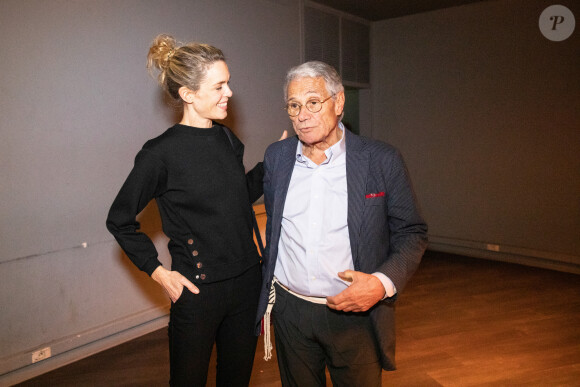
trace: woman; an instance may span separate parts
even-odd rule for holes
[[[204,386],[206,382],[209,361],[214,342],[217,346],[217,386],[247,386],[250,379],[257,339],[253,333],[261,277],[259,257],[253,240],[251,204],[262,195],[263,168],[261,162],[246,175],[242,164],[244,145],[225,127],[213,121],[227,117],[227,103],[233,92],[229,86],[230,75],[223,54],[219,49],[205,44],[191,43],[180,46],[170,35],[158,35],[149,50],[147,68],[159,70],[158,81],[174,101],[183,106],[183,116],[180,122],[146,143],[136,157],[134,167],[111,207],[106,226],[136,266],[148,274],[163,287],[172,300],[169,325],[170,385]],[[140,231],[136,217],[153,198],[157,201],[164,232],[171,240],[168,245],[172,260],[171,271],[162,267],[152,241]]]

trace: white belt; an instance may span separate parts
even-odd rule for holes
[[[271,314],[275,301],[275,296],[274,283],[276,283],[283,289],[292,295],[312,303],[321,304],[325,305],[327,303],[326,298],[322,297],[315,297],[302,295],[295,292],[291,290],[279,282],[276,277],[274,277],[272,283],[269,295],[269,300],[267,308],[263,319],[264,339],[264,360],[271,360],[273,347],[271,340],[270,323]]]
[[[310,302],[313,303],[326,305],[327,301],[325,297],[316,297],[303,295],[295,292],[291,290],[287,287],[278,281],[276,277],[274,277],[273,282],[278,284],[281,288],[285,290],[294,296]]]

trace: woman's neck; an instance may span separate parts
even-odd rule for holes
[[[183,116],[179,124],[200,128],[210,128],[214,125],[211,119],[203,118],[193,110],[192,106],[188,104],[184,104],[184,111]]]

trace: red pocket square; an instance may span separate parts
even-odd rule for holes
[[[379,193],[374,193],[366,194],[365,197],[366,198],[385,197],[385,192],[377,192]]]

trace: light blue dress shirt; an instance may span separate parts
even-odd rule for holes
[[[321,297],[333,296],[347,288],[351,284],[339,277],[337,272],[354,269],[347,223],[348,199],[346,172],[346,148],[343,124],[339,123],[342,134],[342,139],[326,150],[326,160],[318,165],[302,154],[303,146],[299,140],[297,148],[296,159],[284,207],[275,276],[279,282],[293,291],[306,296]],[[392,296],[396,291],[392,282],[382,273],[373,273],[381,280],[386,292],[385,296]]]

